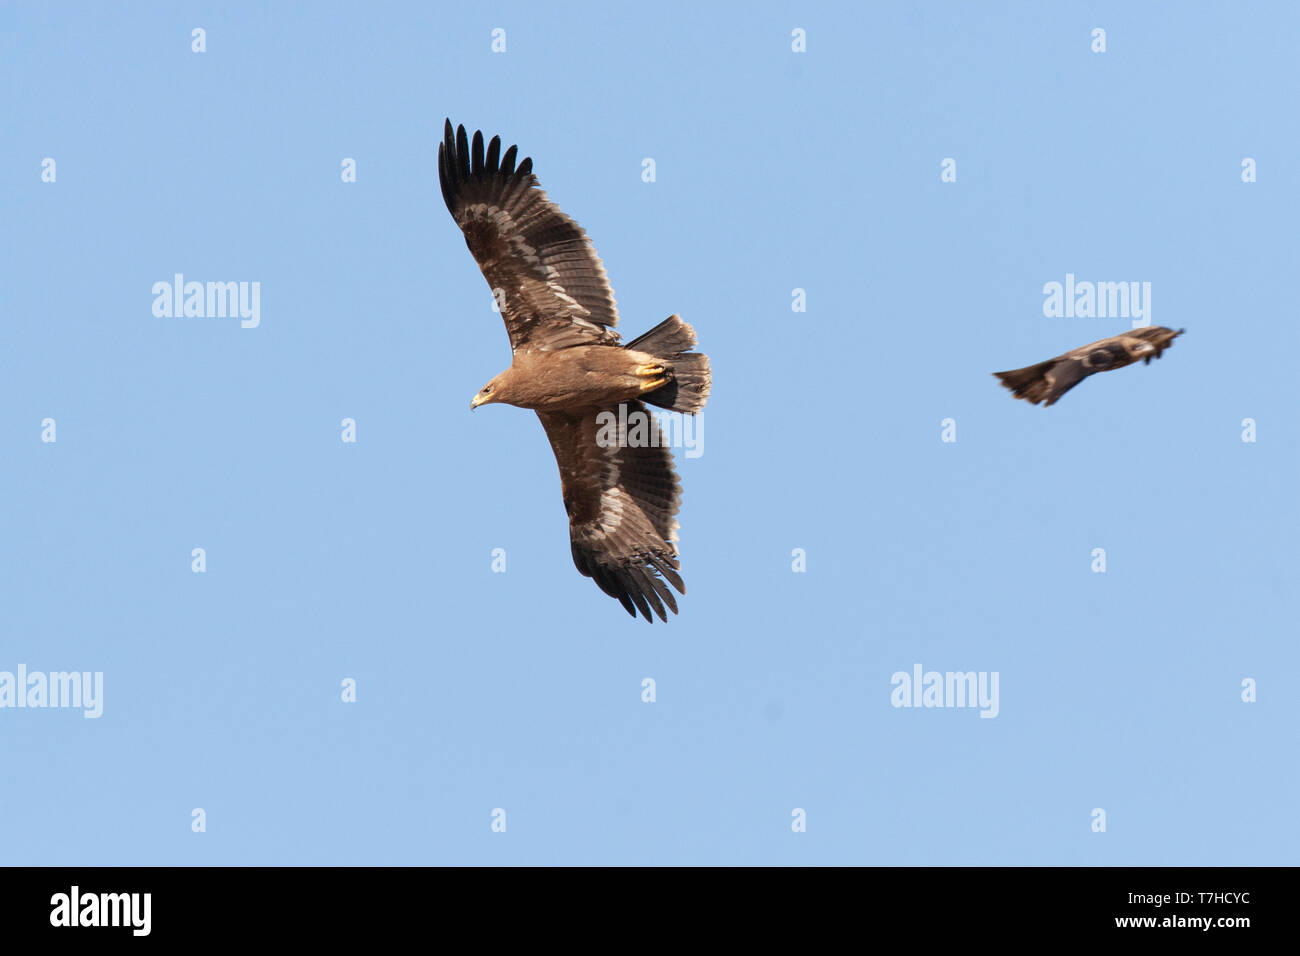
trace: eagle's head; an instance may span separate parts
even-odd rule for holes
[[[470,405],[471,410],[485,404],[497,403],[509,400],[505,393],[508,391],[507,384],[504,380],[506,372],[491,379],[473,398]]]

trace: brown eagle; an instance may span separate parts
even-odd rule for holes
[[[1148,365],[1152,358],[1158,358],[1184,330],[1173,331],[1164,327],[1143,327],[1083,346],[1046,361],[1017,370],[992,373],[1019,399],[1027,399],[1032,405],[1043,401],[1048,407],[1085,378],[1096,373],[1121,368],[1142,359]]]
[[[502,153],[499,136],[485,147],[481,131],[469,142],[463,125],[454,132],[448,119],[438,157],[442,195],[498,303],[513,351],[512,364],[476,393],[470,407],[500,402],[537,411],[559,467],[575,566],[635,617],[637,610],[650,622],[652,611],[666,622],[665,606],[677,614],[677,604],[668,584],[685,595],[676,546],[681,489],[669,450],[644,402],[689,415],[703,409],[712,382],[708,357],[689,351],[696,343],[695,331],[676,314],[629,343],[620,346],[614,295],[601,261],[583,229],[548,199],[533,173],[530,157],[516,164],[516,145]]]

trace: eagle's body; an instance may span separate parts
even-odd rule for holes
[[[448,119],[439,153],[439,175],[444,199],[493,292],[505,322],[513,353],[512,364],[478,392],[470,406],[501,402],[536,411],[558,462],[575,566],[631,613],[666,620],[665,608],[678,612],[670,585],[684,595],[676,547],[681,490],[672,459],[644,402],[689,415],[702,410],[712,384],[708,357],[690,351],[696,342],[694,330],[675,314],[624,347],[616,330],[618,311],[601,262],[582,228],[547,199],[525,158],[516,168],[516,146],[502,154],[497,136],[485,148],[481,132],[474,133],[472,148],[463,126],[454,133]]]
[[[1152,326],[1133,330],[1083,346],[1049,360],[1016,370],[993,373],[1018,399],[1023,398],[1033,404],[1042,402],[1048,407],[1085,378],[1096,373],[1121,368],[1141,360],[1147,364],[1172,345],[1173,339],[1185,331]]]
[[[607,406],[638,398],[666,383],[663,376],[669,369],[652,355],[618,346],[595,345],[591,346],[575,346],[555,351],[517,351],[510,367],[490,382],[483,404],[494,401],[540,411],[589,406]]]

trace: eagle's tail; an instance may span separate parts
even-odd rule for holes
[[[1051,383],[1047,380],[1046,373],[1053,368],[1055,360],[1049,360],[1027,367],[1009,371],[994,373],[1003,386],[1011,390],[1016,398],[1028,400],[1032,405],[1046,400],[1050,406],[1063,392],[1053,395]]]
[[[703,410],[711,387],[711,368],[706,354],[688,352],[697,342],[694,329],[677,315],[672,316],[626,345],[627,349],[641,351],[661,359],[672,368],[673,380],[663,387],[640,396],[643,400],[670,410],[690,414]]]

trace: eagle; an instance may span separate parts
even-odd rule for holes
[[[1121,368],[1140,360],[1147,364],[1154,358],[1158,358],[1185,329],[1173,330],[1163,327],[1143,327],[1088,344],[1048,360],[1016,370],[993,373],[1005,387],[1011,390],[1017,399],[1025,399],[1032,404],[1044,403],[1044,407],[1053,405],[1063,395],[1087,377],[1096,373]]]
[[[549,200],[532,171],[531,157],[517,162],[517,145],[502,152],[499,135],[485,145],[481,130],[469,141],[463,124],[454,131],[448,118],[438,153],[439,182],[445,203],[489,285],[504,321],[512,352],[512,363],[474,395],[470,409],[498,402],[536,411],[558,464],[575,568],[632,614],[667,622],[665,608],[679,612],[671,587],[685,595],[677,548],[681,487],[670,452],[646,403],[675,412],[694,415],[703,409],[712,383],[708,357],[690,350],[697,344],[694,329],[675,314],[624,346],[615,330],[619,316],[605,269],[584,229]]]

